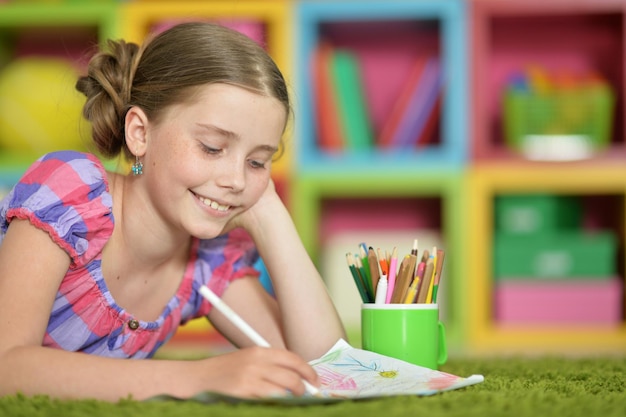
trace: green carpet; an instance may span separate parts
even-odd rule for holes
[[[486,377],[483,383],[455,391],[447,392],[428,397],[398,397],[373,400],[349,401],[333,404],[309,406],[285,406],[250,404],[230,404],[224,403],[206,404],[170,401],[145,403],[127,399],[115,404],[87,400],[77,401],[59,401],[42,396],[31,398],[19,395],[0,398],[0,416],[58,416],[165,417],[222,416],[253,417],[276,416],[294,417],[305,416],[317,417],[332,416],[385,417],[402,416],[455,417],[488,416],[535,417],[545,416],[590,417],[600,416],[605,417],[626,415],[626,358],[564,358],[558,357],[518,358],[500,358],[452,359],[441,370],[462,376],[481,373]]]

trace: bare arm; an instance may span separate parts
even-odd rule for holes
[[[222,298],[227,305],[236,311],[238,315],[274,347],[286,349],[283,335],[277,301],[271,297],[263,287],[257,278],[248,277],[235,280],[228,286]],[[231,343],[240,348],[253,346],[253,341],[233,325],[231,321],[213,307],[207,317],[218,331],[224,335]]]
[[[288,349],[297,353],[307,360],[311,360],[325,353],[341,337],[346,338],[342,324],[321,277],[305,249],[301,241],[288,211],[271,185],[258,203],[237,219],[238,224],[246,228],[253,238],[266,265],[272,281],[278,305],[279,330],[275,331],[265,329],[265,336],[273,347],[284,343]],[[262,329],[272,316],[273,310],[259,309],[259,305],[237,296],[236,292],[229,289],[224,295],[226,301],[257,329]]]
[[[303,378],[317,385],[317,375],[303,360],[293,353],[280,349],[250,348],[212,358],[197,361],[121,360],[59,350],[41,346],[55,295],[69,265],[70,259],[48,236],[25,221],[14,220],[0,248],[0,366],[2,373],[0,380],[0,396],[20,392],[27,395],[42,394],[63,398],[95,398],[114,401],[129,396],[140,399],[163,393],[186,397],[204,390],[211,390],[245,397],[264,396],[292,391],[295,395],[304,394]]]

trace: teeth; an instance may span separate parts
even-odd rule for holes
[[[211,207],[213,209],[220,211],[227,211],[231,207],[226,205],[221,205],[214,201],[210,200],[210,199],[198,196],[200,200],[201,201],[207,206]]]

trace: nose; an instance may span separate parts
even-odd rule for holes
[[[217,166],[216,184],[220,187],[227,188],[234,192],[241,192],[245,187],[246,180],[245,165],[245,161],[241,161],[236,158],[224,158]]]

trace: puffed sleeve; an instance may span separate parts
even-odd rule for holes
[[[244,229],[236,229],[227,234],[213,239],[199,241],[193,279],[192,290],[189,296],[187,314],[184,320],[207,315],[212,306],[198,293],[200,285],[206,285],[220,297],[232,281],[244,277],[260,277],[260,271],[255,267],[259,254],[253,241]]]
[[[35,226],[47,232],[56,243],[70,255],[73,268],[83,266],[100,252],[112,233],[113,227],[112,202],[105,170],[100,161],[94,155],[72,151],[61,151],[44,155],[32,165],[0,204],[0,235],[5,233],[12,219],[16,218],[28,220]]]

